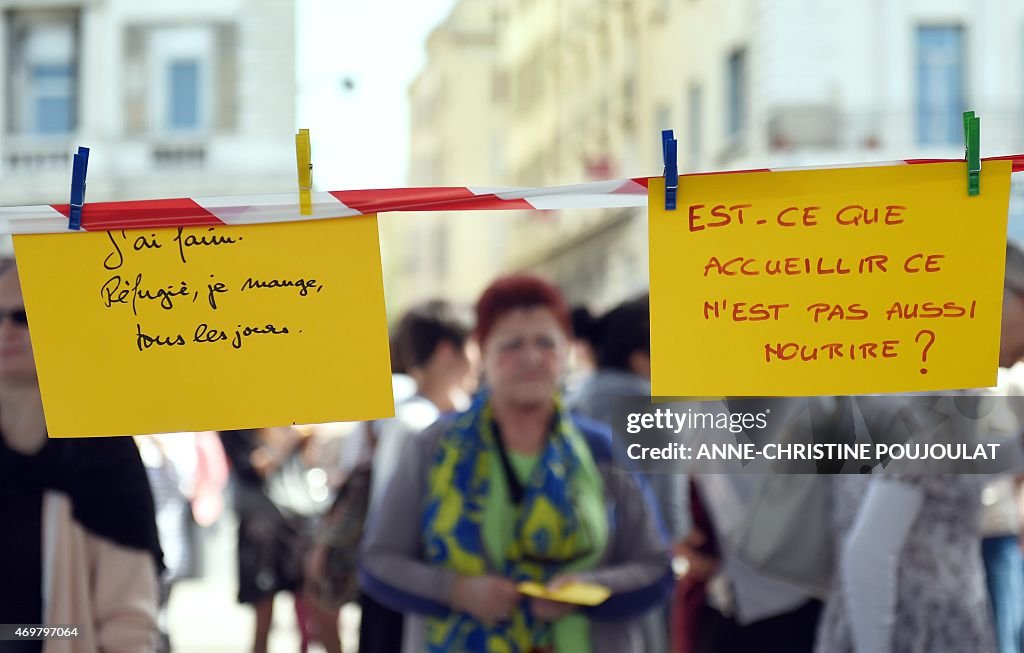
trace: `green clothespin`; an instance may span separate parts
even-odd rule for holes
[[[981,169],[980,146],[980,118],[976,117],[974,110],[963,113],[965,145],[965,155],[967,166],[968,196],[975,196],[980,194],[980,173]]]

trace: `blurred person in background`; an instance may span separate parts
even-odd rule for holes
[[[276,594],[285,591],[293,594],[303,651],[309,642],[306,616],[300,590],[303,584],[303,562],[311,543],[315,516],[321,511],[321,503],[314,497],[308,484],[305,464],[301,457],[312,433],[291,427],[223,431],[219,434],[232,471],[234,502],[239,521],[238,534],[238,602],[252,605],[256,614],[253,653],[266,653],[273,616],[273,602]]]
[[[728,535],[747,519],[751,508],[756,505],[764,474],[747,473],[706,465],[703,473],[693,475],[696,496],[701,507],[706,510],[706,522],[711,528],[706,542],[689,544],[693,552],[685,556],[690,560],[700,585],[696,594],[707,601],[697,616],[690,612],[685,620],[689,629],[684,643],[700,653],[811,653],[823,603],[806,590],[771,576],[743,559],[728,542]]]
[[[935,474],[887,473],[883,475],[842,475],[835,477],[834,514],[838,559],[838,582],[824,612],[816,649],[821,653],[915,653],[922,650],[930,653],[989,652],[997,649],[978,530],[984,486],[990,477],[980,474]],[[1006,251],[999,357],[999,366],[1008,369],[1024,357],[1024,250],[1009,240]],[[867,420],[877,419],[881,424],[868,424],[870,433],[902,428],[912,435],[925,431],[925,425],[913,422],[913,415],[895,410],[891,418],[863,411]],[[948,419],[937,428],[966,428],[972,424]],[[905,402],[912,407],[915,397],[906,397]]]
[[[613,470],[610,433],[599,425],[569,414],[557,392],[565,369],[571,326],[562,294],[543,279],[515,274],[493,282],[478,301],[475,335],[481,349],[487,389],[476,396],[467,412],[443,418],[409,442],[364,539],[361,579],[366,592],[395,609],[424,614],[424,627],[406,638],[405,651],[527,653],[534,651],[631,653],[643,651],[639,616],[665,600],[672,584],[668,549],[653,502],[641,477]],[[517,584],[531,580],[554,588],[576,580],[601,584],[611,589],[612,597],[593,609],[521,595]]]
[[[196,461],[196,469],[191,504],[191,510],[196,524],[203,529],[215,526],[223,515],[225,510],[225,493],[229,479],[229,466],[218,432],[210,431],[195,433]]]
[[[318,638],[328,653],[340,653],[342,647],[339,630],[340,609],[345,604],[358,599],[361,605],[361,613],[359,646],[364,652],[380,645],[385,650],[397,650],[401,647],[402,629],[402,615],[379,606],[386,614],[373,611],[376,605],[367,604],[368,597],[360,593],[356,576],[358,561],[358,548],[370,504],[371,482],[377,482],[378,476],[373,470],[382,425],[392,420],[372,420],[357,424],[355,429],[340,438],[341,450],[336,457],[337,464],[329,466],[332,487],[336,489],[335,498],[317,528],[313,546],[306,560],[306,595],[310,598]],[[397,413],[400,406],[416,394],[416,383],[410,375],[399,345],[401,325],[389,337],[393,393]]]
[[[1022,552],[1022,515],[1024,511],[1024,476],[1006,474],[995,477],[982,491],[982,516],[981,521],[982,549],[989,595],[992,604],[998,653],[1021,653],[1024,634],[1024,556]],[[1003,430],[1020,435],[1024,421],[1024,364],[1019,362],[1008,369],[1000,368],[998,385],[993,389],[996,413],[989,419],[1001,419]]]
[[[597,358],[591,342],[586,335],[594,319],[590,310],[585,306],[581,305],[573,308],[570,313],[570,319],[573,336],[571,342],[565,386],[567,395],[571,395],[576,392],[580,385],[597,370]]]
[[[195,576],[198,556],[195,523],[192,515],[191,504],[196,469],[194,432],[137,436],[135,440],[145,467],[155,504],[157,524],[166,568],[160,580],[159,624],[161,641],[157,649],[158,653],[169,653],[172,649],[167,620],[167,609],[174,584],[183,579]],[[181,445],[191,445],[193,456],[183,455]]]
[[[671,627],[670,650],[674,653],[695,653],[700,650],[703,634],[702,627],[707,609],[708,585],[719,569],[720,547],[714,532],[711,519],[695,480],[691,477],[688,482],[690,516],[692,523],[690,533],[683,544],[675,547],[674,569],[679,567],[678,578],[671,607]]]
[[[144,463],[155,503],[158,530],[166,568],[161,578],[159,613],[160,643],[157,653],[169,653],[172,649],[168,627],[168,608],[174,585],[179,581],[199,577],[203,570],[203,529],[214,524],[222,514],[228,475],[227,463],[220,441],[215,432],[187,432],[136,436],[135,440]]]
[[[470,340],[472,316],[444,300],[432,300],[411,308],[399,322],[392,339],[392,372],[394,376],[395,418],[362,423],[346,440],[342,476],[345,480],[331,509],[319,529],[307,569],[310,596],[314,599],[321,641],[329,653],[338,653],[342,647],[336,636],[340,605],[355,599],[354,575],[358,557],[356,537],[367,514],[372,515],[402,456],[407,438],[416,435],[435,421],[441,413],[465,409],[476,383],[476,348]],[[377,651],[388,653],[401,650],[405,616],[362,593],[358,596],[361,608],[359,646],[362,653]]]
[[[981,544],[989,596],[992,606],[999,653],[1021,653],[1022,626],[1024,622],[1024,557],[1021,552],[1021,486],[1024,481],[1022,476],[1000,475],[984,487],[982,494]]]
[[[369,512],[371,516],[377,512],[386,489],[401,461],[410,438],[417,435],[437,420],[441,414],[464,410],[469,406],[471,393],[475,390],[478,378],[478,349],[470,339],[472,328],[472,314],[444,300],[431,300],[409,310],[399,323],[397,330],[397,351],[409,374],[416,384],[416,394],[396,404],[396,415],[394,419],[378,421],[378,438],[373,460]],[[404,628],[404,616],[364,592],[360,599],[362,610],[359,641],[361,653],[392,653],[401,650]]]
[[[341,441],[341,456],[331,468],[338,480],[335,495],[330,507],[319,520],[314,532],[312,546],[306,557],[303,595],[309,608],[313,638],[321,643],[327,653],[342,653],[342,645],[339,629],[340,610],[344,605],[358,599],[358,584],[355,578],[358,542],[362,531],[368,503],[371,463],[376,437],[372,420],[358,423],[339,423],[316,426],[317,435],[324,435],[334,431]]]
[[[348,518],[353,508],[349,499],[354,487],[362,483],[368,487],[368,476],[363,483],[361,474],[368,474],[372,445],[365,441],[372,422],[337,422],[302,426],[300,430],[310,434],[306,457],[317,460],[321,468],[316,475],[322,478],[324,485],[311,489],[311,494],[322,494],[329,498],[334,494],[328,509],[314,519],[310,545],[304,556],[302,606],[296,616],[307,615],[307,639],[318,641],[328,653],[340,653],[342,649],[339,628],[340,608],[356,598],[346,592],[347,585],[326,562],[336,563],[328,554],[345,554],[335,540],[341,541],[349,536],[350,525],[337,523],[340,517]],[[360,515],[360,523],[365,511],[365,506],[355,506]],[[352,556],[342,555],[341,560],[347,560]]]
[[[131,437],[48,440],[25,308],[14,259],[0,259],[0,518],[4,531],[0,539],[0,621],[10,624],[78,624],[79,639],[38,641],[4,641],[4,652],[20,653],[58,651],[65,653],[98,653],[102,651],[149,652],[157,645],[158,578],[163,566],[156,525],[153,498],[140,455]]]
[[[631,439],[614,427],[615,409],[622,405],[617,399],[635,397],[647,398],[651,397],[650,326],[649,297],[645,295],[619,305],[600,318],[579,312],[574,312],[574,326],[577,338],[588,343],[597,363],[596,372],[586,378],[568,399],[569,406],[581,415],[602,422],[611,428],[615,446],[623,451]],[[689,489],[687,477],[680,473],[646,474],[655,496],[661,516],[674,547],[690,546],[691,523],[688,501]],[[668,628],[667,613],[659,610],[648,616],[645,626],[645,651],[666,651],[668,647]]]
[[[984,477],[976,475],[842,475],[835,477],[833,521],[839,556],[838,582],[823,614],[815,651],[823,653],[995,652],[996,648],[977,527]]]
[[[371,509],[378,504],[399,463],[406,440],[432,424],[441,414],[464,410],[469,406],[471,394],[476,390],[479,362],[478,348],[470,339],[472,328],[472,314],[444,300],[433,300],[410,309],[400,322],[397,331],[397,345],[399,353],[416,388],[413,395],[396,404],[396,418],[379,421],[380,437],[374,457]]]

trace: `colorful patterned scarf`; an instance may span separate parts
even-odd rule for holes
[[[558,574],[594,567],[607,543],[608,525],[601,478],[586,443],[558,398],[549,438],[523,488],[523,495],[518,505],[511,500],[496,439],[492,410],[487,394],[479,394],[468,411],[460,416],[441,440],[431,469],[421,526],[426,562],[467,575],[497,573],[518,583],[527,580],[545,583]],[[427,620],[427,650],[431,653],[528,653],[532,648],[553,645],[558,653],[589,652],[589,625],[578,612],[549,625],[531,615],[524,599],[508,621],[488,627],[467,614],[456,612]],[[503,532],[504,550],[488,547],[494,527]]]

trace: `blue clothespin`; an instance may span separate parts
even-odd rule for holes
[[[980,173],[981,169],[980,146],[980,118],[976,116],[974,111],[967,111],[963,115],[965,146],[965,157],[967,165],[968,195],[975,196],[980,194]]]
[[[676,210],[678,184],[677,149],[677,142],[673,135],[673,130],[662,130],[664,169],[663,174],[665,178],[665,210]]]
[[[73,164],[71,188],[69,226],[69,230],[81,230],[82,214],[85,199],[86,181],[89,152],[89,148],[79,147],[73,158]]]

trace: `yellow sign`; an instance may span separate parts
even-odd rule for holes
[[[980,196],[967,196],[965,163],[955,163],[781,172],[758,172],[680,177],[678,209],[664,211],[664,180],[652,180],[649,193],[652,367],[653,393],[662,396],[786,396],[902,392],[993,386],[996,382],[1010,174],[1010,162],[994,161],[983,164]]]
[[[579,582],[571,582],[552,590],[536,582],[525,581],[519,584],[517,588],[520,593],[528,596],[577,605],[586,606],[598,606],[610,597],[611,591],[607,587],[598,584]]]
[[[15,236],[15,247],[48,427],[52,438],[249,428],[380,418],[394,414],[376,215],[350,218],[243,226],[209,226],[130,231]]]

